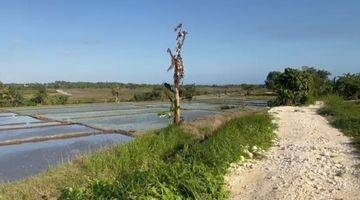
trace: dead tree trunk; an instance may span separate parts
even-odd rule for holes
[[[182,58],[181,53],[182,53],[182,49],[187,33],[183,28],[182,24],[181,23],[175,28],[175,32],[177,32],[177,39],[176,37],[177,45],[175,50],[175,54],[174,55],[168,47],[167,51],[170,55],[171,59],[171,64],[167,71],[169,71],[174,68],[174,77],[173,75],[174,83],[174,95],[175,99],[173,103],[174,103],[174,122],[177,126],[178,125],[180,124],[182,120],[181,116],[180,97],[180,89],[184,75],[184,67]]]

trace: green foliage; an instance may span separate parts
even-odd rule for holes
[[[344,76],[340,76],[335,82],[335,92],[347,99],[360,99],[360,73],[356,73],[358,74],[345,74]]]
[[[274,127],[269,116],[265,114],[255,114],[232,120],[223,125],[213,136],[204,141],[199,141],[195,140],[188,134],[175,127],[169,127],[159,134],[150,138],[143,138],[141,142],[135,140],[136,146],[130,144],[124,145],[122,150],[126,150],[131,146],[142,149],[149,154],[148,139],[155,143],[158,140],[167,142],[158,144],[151,145],[151,150],[163,149],[163,146],[168,142],[179,140],[178,145],[168,149],[160,154],[156,151],[149,155],[151,158],[140,156],[144,153],[137,151],[118,151],[118,154],[127,157],[129,153],[134,158],[140,162],[136,165],[124,165],[124,170],[120,170],[116,179],[97,179],[89,182],[88,187],[70,188],[65,188],[60,199],[74,200],[87,199],[226,199],[227,193],[224,177],[231,163],[240,161],[242,157],[246,155],[245,151],[248,147],[255,146],[265,149],[270,147],[275,136],[274,131]],[[144,167],[142,160],[145,159],[151,162]],[[122,163],[124,158],[120,157]]]
[[[275,90],[278,96],[276,100],[271,104],[276,105],[302,105],[308,103],[312,101],[313,93],[313,79],[312,75],[308,72],[290,68],[286,68],[284,72],[278,75],[275,81]]]
[[[135,94],[133,98],[136,101],[152,101],[161,99],[162,95],[162,91],[161,87],[153,87],[152,91],[151,92],[147,92],[143,93]]]
[[[191,84],[193,85],[187,85],[183,86],[181,90],[180,91],[180,96],[184,99],[191,101],[196,94],[196,88],[195,84]]]
[[[273,72],[269,72],[265,81],[265,84],[268,89],[275,90],[275,87],[276,81],[281,74],[281,72],[275,71],[271,71]]]
[[[330,123],[337,128],[338,128],[347,135],[352,137],[358,148],[360,148],[360,101],[346,101],[341,97],[335,95],[331,95],[324,98],[325,106],[318,112],[321,114],[329,117]]]
[[[69,96],[65,95],[57,95],[50,97],[48,101],[49,101],[50,104],[55,105],[64,105],[68,103]]]
[[[7,86],[3,85],[0,81],[0,107],[15,106],[19,106],[24,104],[24,100],[23,96],[21,92],[15,88],[10,86]]]
[[[305,72],[309,72],[307,73],[311,74],[313,81],[313,88],[314,96],[319,97],[330,94],[332,92],[333,86],[331,81],[328,77],[332,74],[331,73],[325,70],[320,70],[313,68],[315,67],[309,67],[305,66],[301,69]]]
[[[45,86],[40,85],[37,90],[38,90],[34,98],[31,99],[32,102],[36,104],[46,104],[46,101],[48,97],[47,91]]]

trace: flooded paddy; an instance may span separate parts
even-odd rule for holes
[[[8,109],[4,112],[0,112],[0,183],[19,180],[39,173],[59,164],[70,161],[79,155],[97,151],[104,147],[108,147],[127,142],[133,139],[132,137],[120,134],[118,133],[125,133],[130,134],[134,132],[142,133],[148,130],[165,127],[169,122],[168,118],[162,118],[158,116],[158,112],[168,111],[170,104],[162,102],[143,102],[141,103],[109,103],[43,107],[28,107]],[[238,100],[225,100],[217,101],[216,99],[199,102],[187,103],[182,104],[183,111],[182,113],[185,121],[189,121],[215,114],[223,111],[223,107],[226,106],[236,109],[241,109],[245,107],[257,107],[261,108],[267,105],[262,101],[257,101],[241,102]]]
[[[0,182],[6,182],[18,180],[47,170],[52,167],[62,163],[66,163],[79,155],[96,151],[102,148],[113,146],[120,143],[127,142],[133,138],[118,134],[105,134],[103,135],[96,135],[83,137],[58,140],[54,140],[32,143],[26,143],[17,145],[1,146],[0,149]]]

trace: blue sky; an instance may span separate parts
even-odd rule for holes
[[[283,0],[217,0],[112,0],[97,1],[87,0],[2,0],[0,8],[0,80],[4,82],[48,82],[57,80],[76,81],[112,81],[142,83],[160,83],[171,80],[172,74],[166,71],[170,61],[165,49],[175,47],[175,35],[173,29],[181,20],[190,33],[185,43],[184,50],[184,59],[186,71],[185,83],[209,84],[246,83],[262,83],[269,71],[281,70],[285,67],[309,65],[328,70],[335,75],[350,72],[360,72],[360,1],[354,0],[306,0],[289,1]]]

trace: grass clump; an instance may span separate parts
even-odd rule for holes
[[[270,147],[275,136],[274,131],[274,126],[269,115],[262,113],[245,116],[228,121],[217,130],[214,135],[203,141],[195,140],[185,133],[182,133],[186,139],[180,138],[183,142],[175,147],[168,149],[167,153],[163,152],[161,156],[153,156],[156,160],[146,167],[136,167],[130,170],[121,170],[115,179],[96,179],[90,182],[84,187],[67,187],[63,191],[60,199],[72,200],[89,199],[225,199],[227,196],[227,191],[224,176],[227,172],[231,163],[238,162],[243,157],[247,155],[246,152],[254,146],[265,150]],[[165,132],[156,136],[157,137],[173,137],[171,134]],[[131,152],[117,152],[120,154],[131,154]],[[155,150],[158,146],[152,146]],[[139,159],[135,155],[133,159]],[[139,160],[138,163],[144,163]],[[172,128],[167,131],[177,128]]]
[[[357,147],[360,149],[360,101],[346,101],[340,97],[335,95],[331,95],[324,98],[325,106],[321,109],[320,109],[319,113],[328,117],[329,117],[330,123],[335,127],[340,129],[344,133],[348,136],[352,137]]]

